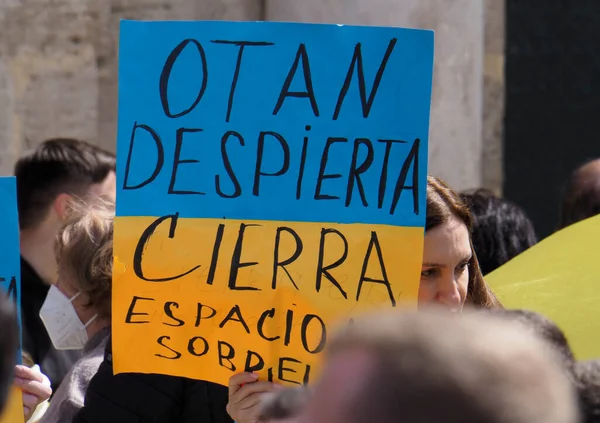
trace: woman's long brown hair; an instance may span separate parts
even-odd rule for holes
[[[427,187],[427,212],[425,230],[426,232],[447,222],[451,217],[455,217],[461,220],[467,227],[470,233],[472,231],[473,219],[467,205],[462,200],[458,194],[454,191],[440,179],[432,176],[428,176]],[[485,282],[483,278],[475,252],[471,242],[472,258],[468,263],[469,277],[469,281],[467,295],[467,303],[474,306],[482,308],[503,308],[499,301]]]

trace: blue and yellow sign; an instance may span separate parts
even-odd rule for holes
[[[20,304],[21,287],[20,272],[20,253],[19,230],[16,190],[16,179],[12,177],[0,177],[0,196],[2,203],[0,223],[3,242],[0,246],[0,295],[5,295],[14,303],[19,324],[19,334],[21,333]],[[18,423],[24,421],[22,397],[22,392],[17,388],[12,386],[5,408],[0,418],[0,423]],[[21,363],[21,347],[16,352],[16,362]]]
[[[372,308],[416,305],[421,262],[426,208],[427,149],[433,62],[433,32],[420,30],[309,24],[208,22],[125,22],[121,26],[119,86],[118,183],[113,300],[113,347],[115,372],[161,373],[202,379],[224,384],[235,371],[257,371],[262,377],[285,383],[306,383],[318,373],[319,354],[326,344],[331,323]]]

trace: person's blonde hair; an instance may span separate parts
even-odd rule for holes
[[[74,199],[69,206],[68,218],[59,232],[55,246],[55,253],[61,277],[66,277],[71,285],[87,298],[86,306],[94,309],[100,318],[111,318],[111,298],[113,251],[113,227],[115,211],[114,204],[97,197],[83,199]]]

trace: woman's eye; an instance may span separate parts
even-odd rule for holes
[[[457,267],[457,271],[460,271],[461,272],[465,270],[466,269],[467,269],[469,263],[467,262],[461,264]]]
[[[437,273],[437,269],[435,269],[431,268],[433,269],[428,269],[422,270],[421,275],[421,277],[432,277],[436,275]]]

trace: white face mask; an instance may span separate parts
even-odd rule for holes
[[[72,303],[79,295],[79,293],[69,299],[52,284],[40,311],[40,317],[44,324],[51,340],[54,346],[57,350],[73,350],[82,349],[88,340],[86,328],[96,319],[97,315],[93,316],[85,325],[79,318]]]

